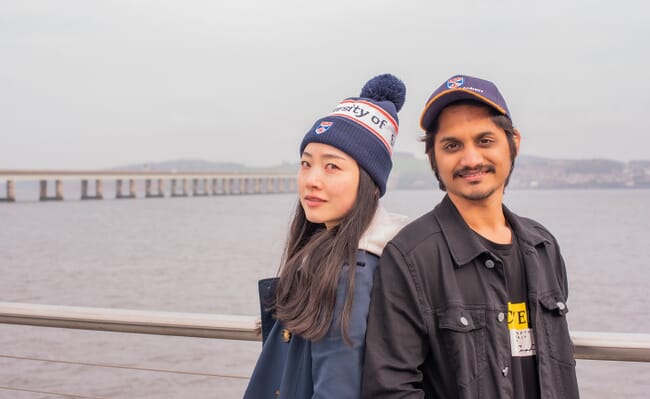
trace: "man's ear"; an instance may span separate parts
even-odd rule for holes
[[[515,144],[516,152],[515,156],[519,154],[519,150],[521,138],[521,135],[518,129],[516,128],[514,128],[514,136],[513,136]]]

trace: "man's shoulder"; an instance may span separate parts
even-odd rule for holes
[[[434,209],[414,220],[402,228],[398,234],[390,242],[405,252],[409,252],[423,243],[435,237],[441,232],[440,227],[435,217],[435,209]]]
[[[517,215],[511,212],[510,212],[508,217],[511,222],[515,220],[519,226],[520,233],[522,232],[527,235],[533,236],[538,238],[537,241],[541,240],[546,241],[553,244],[556,240],[553,234],[541,223],[531,218]]]

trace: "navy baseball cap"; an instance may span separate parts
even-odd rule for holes
[[[455,75],[449,79],[433,92],[425,106],[420,121],[421,128],[426,131],[430,129],[444,107],[454,102],[464,100],[473,100],[485,103],[510,119],[512,119],[505,101],[495,84],[489,81],[482,79],[465,75]]]

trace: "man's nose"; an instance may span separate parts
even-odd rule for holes
[[[473,167],[481,164],[483,160],[483,157],[479,149],[472,145],[464,148],[462,156],[461,161],[462,166]]]

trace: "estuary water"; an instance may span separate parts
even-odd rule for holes
[[[258,311],[256,281],[275,274],[296,196],[291,194],[124,200],[36,202],[36,193],[19,193],[18,203],[0,203],[0,301],[46,304],[207,313],[256,315]],[[240,398],[262,344],[254,342],[199,339],[0,325],[0,399],[107,398]],[[559,240],[568,269],[570,290],[568,318],[572,330],[643,333],[650,333],[650,233],[650,190],[513,190],[506,193],[505,202],[516,213],[536,219],[548,227]],[[646,398],[650,383],[650,364],[613,362],[578,361],[578,374],[582,398]],[[390,211],[416,217],[430,210],[444,194],[437,191],[392,191],[381,202]],[[125,368],[105,368],[101,364],[119,365]]]

